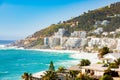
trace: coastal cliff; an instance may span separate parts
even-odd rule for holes
[[[107,46],[112,49],[119,49],[119,45],[120,41],[119,39],[120,35],[120,2],[116,2],[118,3],[111,4],[107,6],[93,10],[89,10],[88,12],[85,12],[79,16],[66,21],[61,21],[57,24],[53,24],[46,28],[36,32],[33,35],[29,36],[23,40],[19,40],[12,44],[12,46],[15,46],[27,48],[47,48],[60,49],[59,47],[63,47],[61,49],[77,49],[84,50],[88,49],[89,50],[94,49],[94,50],[100,47]],[[56,37],[57,34],[58,36],[59,29],[65,29],[64,35],[63,35],[60,37]],[[45,45],[45,42],[46,38],[50,38],[48,39],[49,41],[49,45]],[[55,42],[59,44],[54,44],[54,47],[52,43],[56,43]],[[50,42],[51,41],[53,41],[54,39],[54,42]]]

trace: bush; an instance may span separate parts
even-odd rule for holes
[[[101,67],[108,67],[108,64],[105,64]]]
[[[115,63],[110,63],[109,68],[119,68],[119,66]]]
[[[99,55],[97,55],[101,58],[106,54],[110,52],[110,51],[108,47],[104,47],[99,50]]]
[[[106,71],[105,69],[104,75],[109,75],[113,77],[119,77],[118,72],[114,71],[111,71],[109,67]]]
[[[80,66],[87,66],[91,64],[91,62],[87,59],[82,59],[80,62]]]
[[[109,75],[105,75],[101,78],[99,79],[101,80],[113,80],[113,78]]]
[[[97,64],[103,64],[103,62],[97,62]]]

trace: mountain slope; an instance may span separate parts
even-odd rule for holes
[[[113,4],[112,4],[108,6],[105,6],[105,7],[90,11],[90,10],[87,12],[85,12],[81,15],[72,19],[67,21],[63,21],[62,23],[54,24],[53,24],[50,26],[46,28],[39,31],[35,32],[32,36],[28,37],[24,40],[19,41],[13,44],[13,45],[22,46],[27,48],[36,47],[36,46],[40,48],[40,45],[43,45],[43,39],[44,37],[48,37],[52,36],[55,32],[57,32],[59,28],[64,28],[68,31],[68,35],[69,34],[74,31],[84,30],[88,32],[88,33],[94,30],[95,30],[95,29],[94,25],[96,21],[101,21],[106,20],[110,21],[110,24],[106,26],[103,26],[101,25],[97,27],[103,27],[104,31],[108,32],[116,30],[118,28],[120,28],[120,17],[111,17],[116,15],[119,14],[120,14],[120,2],[118,2]]]

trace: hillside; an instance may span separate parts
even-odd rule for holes
[[[95,10],[90,10],[87,12],[85,12],[81,15],[72,19],[65,21],[62,22],[57,24],[53,24],[50,26],[46,28],[36,32],[31,36],[26,38],[25,40],[18,41],[12,45],[22,46],[28,48],[35,47],[40,48],[40,45],[43,45],[43,39],[44,37],[48,37],[52,36],[55,32],[57,32],[59,28],[65,28],[68,32],[67,31],[67,36],[69,36],[71,32],[76,31],[80,31],[82,30],[87,32],[88,34],[89,35],[90,35],[89,33],[92,33],[90,32],[96,29],[96,27],[94,27],[94,26],[96,22],[96,21],[100,21],[107,20],[110,22],[109,24],[105,26],[103,25],[97,25],[97,27],[102,27],[105,32],[109,32],[114,31],[119,28],[120,28],[120,17],[115,15],[119,15],[120,13],[120,2],[119,2],[112,4]]]
[[[117,3],[113,4],[112,4],[108,6],[101,8],[91,11],[89,9],[88,13],[84,12],[85,13],[81,15],[70,20],[66,21],[62,22],[64,23],[58,24],[54,24],[50,26],[49,27],[39,31],[34,34],[34,36],[39,36],[37,35],[44,36],[49,36],[53,35],[53,33],[57,31],[59,28],[63,27],[69,31],[70,32],[74,30],[83,30],[88,31],[93,29],[93,26],[95,22],[96,21],[101,20],[99,21],[104,20],[108,20],[112,21],[111,24],[110,23],[112,29],[111,30],[115,29],[114,26],[117,28],[118,28],[117,25],[119,24],[115,25],[117,23],[119,23],[120,19],[118,18],[109,18],[106,16],[113,16],[115,14],[120,14],[120,2]],[[78,20],[78,25],[73,28],[73,26],[71,29],[70,25],[73,23],[77,22]],[[107,25],[106,28],[108,27]]]

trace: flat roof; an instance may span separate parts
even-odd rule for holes
[[[83,66],[82,69],[87,69],[100,71],[104,71],[108,69],[108,67],[101,67],[105,64],[93,64],[89,66]]]
[[[80,66],[76,65],[77,66],[72,66],[66,69],[69,70],[81,70]]]
[[[82,69],[87,69],[99,71],[104,71],[108,69],[108,67],[103,67],[104,64],[93,64],[89,66],[82,66]],[[120,72],[120,68],[111,68],[112,71],[115,71]]]

